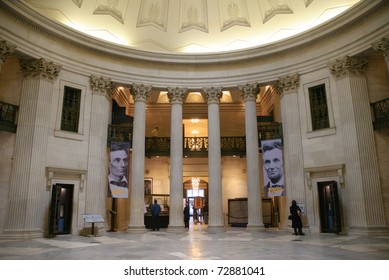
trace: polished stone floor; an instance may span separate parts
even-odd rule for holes
[[[389,260],[389,236],[376,237],[356,236],[316,233],[308,233],[304,236],[293,236],[290,231],[274,230],[269,230],[265,232],[254,232],[248,231],[244,228],[228,228],[224,233],[207,233],[205,225],[191,225],[191,230],[179,233],[172,233],[162,229],[158,231],[139,234],[120,232],[107,232],[100,236],[92,237],[64,235],[53,238],[42,238],[30,240],[18,241],[0,240],[0,260]]]

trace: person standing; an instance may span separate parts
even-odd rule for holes
[[[290,212],[292,220],[292,228],[294,229],[294,233],[296,236],[299,235],[305,235],[302,231],[302,227],[301,210],[299,206],[297,204],[295,200],[294,201],[293,199],[292,204],[290,207]]]
[[[155,199],[151,209],[152,219],[152,231],[156,231],[155,230],[159,231],[159,215],[161,211],[161,208],[159,204],[158,204],[156,199]]]
[[[186,202],[183,212],[184,216],[184,219],[185,229],[189,230],[189,226],[190,212],[189,204],[190,203]]]

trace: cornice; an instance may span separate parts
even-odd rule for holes
[[[153,52],[142,51],[123,46],[113,44],[109,44],[104,41],[96,39],[66,27],[58,23],[46,18],[32,10],[22,2],[18,1],[14,1],[0,2],[0,10],[4,11],[24,24],[44,35],[67,45],[76,46],[82,50],[102,56],[113,57],[130,61],[136,60],[163,63],[201,64],[224,63],[242,61],[265,57],[281,53],[286,53],[298,49],[300,50],[314,45],[323,43],[330,38],[353,28],[368,20],[371,17],[385,9],[389,5],[389,1],[383,0],[375,0],[371,1],[362,1],[352,8],[336,18],[309,31],[285,40],[259,47],[238,51],[219,53],[195,54],[188,54],[174,53],[170,54]]]

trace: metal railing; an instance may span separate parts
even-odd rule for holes
[[[373,124],[374,130],[381,130],[379,129],[389,128],[389,98],[387,98],[377,102],[371,103],[372,110],[373,110],[374,119]]]
[[[17,128],[16,121],[18,106],[1,101],[0,102],[0,130],[15,133]]]
[[[183,137],[183,157],[194,157],[199,158],[208,156],[208,137]],[[245,136],[233,136],[229,137],[221,137],[220,141],[221,143],[221,156],[237,156],[242,157],[246,156],[246,140]],[[145,142],[145,155],[150,158],[156,156],[170,156],[170,137],[146,137]],[[132,125],[109,125],[108,134],[108,143],[113,142],[129,142],[131,147]],[[270,123],[266,124],[258,125],[258,139],[259,147],[261,147],[261,140],[266,140],[278,138],[282,138],[282,128],[281,123]]]

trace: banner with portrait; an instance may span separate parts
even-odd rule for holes
[[[109,155],[108,190],[108,197],[119,198],[128,198],[128,170],[129,152],[130,144],[127,142],[111,142],[110,150]]]
[[[282,196],[286,196],[286,191],[284,181],[283,156],[283,150],[282,143],[281,139],[274,139],[270,140],[261,140],[262,156],[263,171],[264,185],[264,197]]]

